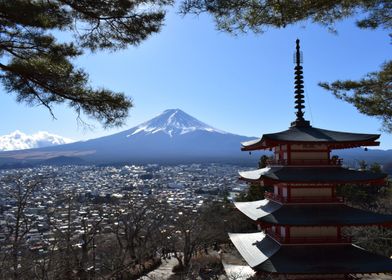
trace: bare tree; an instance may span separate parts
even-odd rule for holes
[[[161,232],[160,228],[165,224],[166,215],[165,214],[167,207],[165,203],[162,203],[152,198],[133,201],[122,201],[114,208],[111,223],[111,229],[117,242],[115,258],[116,262],[112,262],[106,266],[111,267],[112,275],[121,275],[125,274],[130,270],[135,270],[144,271],[144,261],[153,259],[162,246],[159,241]]]
[[[51,274],[55,279],[55,275],[60,275],[64,279],[84,279],[95,278],[96,262],[95,253],[96,255],[96,239],[100,232],[103,218],[101,209],[92,205],[83,208],[72,195],[67,195],[64,199],[64,204],[48,213],[48,219],[51,229],[55,236],[55,242],[59,252],[53,256],[52,263],[52,269]]]
[[[0,181],[0,185],[2,192],[6,195],[9,202],[13,205],[12,214],[9,215],[6,220],[6,235],[3,247],[5,247],[4,253],[2,257],[2,275],[9,275],[5,278],[20,279],[22,273],[29,270],[29,267],[25,267],[27,262],[22,262],[22,258],[27,254],[21,250],[28,251],[26,237],[35,225],[34,217],[28,214],[28,210],[31,205],[31,199],[33,195],[44,183],[45,178],[43,175],[30,177],[25,175],[21,172],[7,176]]]
[[[178,271],[187,272],[191,263],[191,258],[195,255],[197,251],[205,250],[212,239],[213,232],[206,222],[203,218],[203,216],[200,211],[186,210],[181,210],[174,215],[173,224],[168,233],[168,242],[172,252],[178,261]]]

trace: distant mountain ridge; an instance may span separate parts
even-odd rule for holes
[[[217,162],[247,165],[256,167],[261,154],[270,152],[254,152],[250,155],[246,152],[241,152],[241,142],[252,140],[257,137],[247,137],[226,132],[215,128],[191,116],[179,109],[169,109],[152,119],[130,129],[115,134],[86,141],[42,148],[16,151],[0,152],[0,167],[27,166],[39,164],[121,164],[125,163],[138,164],[152,163],[169,164],[204,162]],[[364,160],[370,163],[377,162],[383,165],[392,175],[392,150],[357,149],[335,150],[331,155],[338,155],[343,158],[345,164],[355,167],[360,160]]]
[[[240,143],[254,138],[229,133],[215,128],[193,117],[179,109],[169,109],[148,121],[130,129],[111,135],[91,140],[52,147],[19,151],[6,152],[0,153],[0,165],[14,162],[39,163],[54,157],[77,157],[88,163],[96,163],[100,164],[113,163],[180,163],[203,162],[220,162],[233,163],[242,162],[255,163],[258,159],[240,151]]]

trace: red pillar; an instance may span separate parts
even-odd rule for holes
[[[290,241],[290,226],[285,226],[285,232],[286,238],[285,236],[285,241],[289,243]]]
[[[287,164],[290,165],[291,163],[291,145],[289,144],[287,144]]]
[[[337,226],[337,237],[339,241],[341,238],[341,226],[339,226],[341,225]]]

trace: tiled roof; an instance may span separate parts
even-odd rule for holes
[[[281,204],[265,199],[251,202],[236,202],[235,206],[242,212],[252,220],[271,224],[304,226],[321,225],[370,225],[377,224],[392,223],[392,215],[386,215],[367,211],[355,208],[342,204]]]

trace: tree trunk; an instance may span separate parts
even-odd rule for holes
[[[84,243],[82,245],[82,254],[80,266],[80,273],[81,271],[80,279],[85,280],[89,279],[88,278],[88,274],[87,269],[89,260],[88,253],[88,244],[87,244],[84,239]]]

